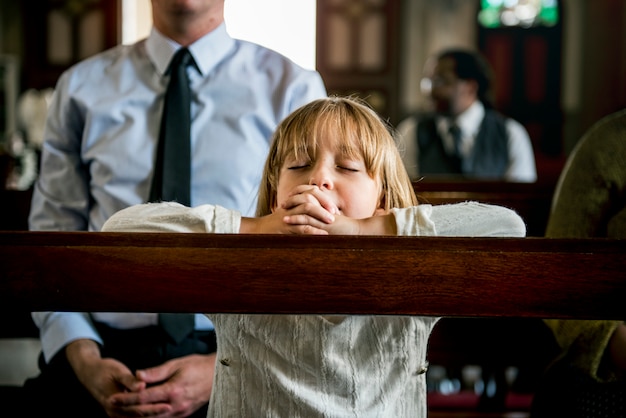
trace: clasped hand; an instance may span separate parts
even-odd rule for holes
[[[315,186],[303,185],[295,188],[284,202],[278,202],[272,213],[263,217],[253,218],[242,218],[240,233],[273,234],[340,235],[388,235],[395,234],[395,222],[392,216],[382,209],[377,209],[371,218],[357,219],[344,215],[332,200],[330,194]]]
[[[168,361],[161,365],[148,369],[137,371],[134,375],[123,363],[111,358],[101,358],[97,344],[89,340],[77,340],[67,346],[66,353],[69,361],[81,382],[101,405],[109,416],[113,418],[148,416],[158,418],[186,417],[208,402],[211,394],[216,353],[208,355],[190,355]]]

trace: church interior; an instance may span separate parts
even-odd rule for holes
[[[586,132],[603,118],[626,108],[626,3],[621,0],[519,0],[515,1],[463,0],[315,0],[314,66],[322,77],[329,94],[356,96],[363,99],[394,128],[404,119],[429,107],[422,83],[424,66],[435,52],[454,46],[479,51],[492,66],[494,77],[494,108],[523,125],[531,140],[537,172],[536,182],[522,183],[443,180],[417,182],[414,187],[421,202],[439,204],[476,200],[513,207],[527,223],[528,237],[544,237],[557,182],[572,151]],[[34,0],[27,2],[0,0],[0,197],[0,232],[28,231],[28,216],[34,184],[37,180],[47,106],[60,74],[78,62],[122,43],[123,24],[123,0]],[[546,328],[535,318],[455,318],[439,322],[429,342],[428,411],[433,418],[529,417],[534,392],[544,370],[557,353],[557,346]],[[4,315],[0,323],[0,400],[10,399],[25,378],[37,373],[37,359],[41,349],[36,328],[27,314]]]

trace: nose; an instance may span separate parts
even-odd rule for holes
[[[333,188],[333,184],[332,177],[328,169],[324,168],[319,165],[316,165],[311,173],[311,177],[309,181],[309,185],[314,185],[321,189],[327,189],[329,190]]]

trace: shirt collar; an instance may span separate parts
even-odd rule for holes
[[[477,100],[467,109],[456,118],[456,122],[459,127],[464,134],[470,136],[474,136],[477,134],[485,114],[485,109],[483,104],[478,100]]]
[[[201,74],[206,75],[224,58],[234,45],[234,39],[227,33],[225,23],[222,23],[219,27],[196,41],[188,47]],[[146,42],[146,47],[148,56],[155,66],[160,75],[164,74],[174,54],[181,46],[174,41],[166,37],[153,27],[151,30]]]
[[[474,136],[477,134],[485,114],[485,109],[483,104],[477,100],[464,111],[454,119],[442,116],[437,117],[437,127],[440,133],[447,133],[451,125],[454,123],[459,127],[464,136]]]
[[[466,154],[467,150],[473,146],[474,140],[479,130],[485,114],[485,109],[483,103],[477,100],[461,114],[454,119],[448,117],[440,116],[436,118],[436,123],[437,129],[443,141],[443,145],[447,152],[451,154],[455,152],[455,147],[454,140],[449,132],[450,127],[453,123],[457,125],[461,132],[462,154]]]

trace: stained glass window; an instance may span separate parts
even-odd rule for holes
[[[558,0],[481,0],[481,6],[478,16],[478,20],[481,25],[488,28],[511,27],[522,27],[553,26],[557,24],[559,20],[559,9]]]

